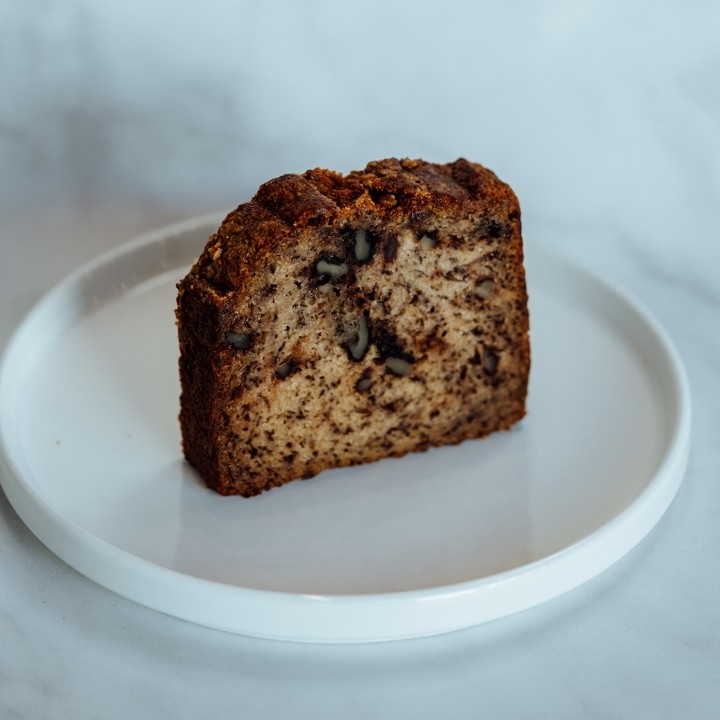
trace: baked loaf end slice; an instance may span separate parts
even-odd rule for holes
[[[252,200],[229,214],[188,275],[180,282],[177,313],[180,346],[181,426],[185,456],[209,486],[222,494],[251,496],[298,478],[308,478],[324,470],[368,462],[474,438],[508,428],[524,416],[530,360],[527,304],[519,203],[511,189],[486,168],[462,159],[444,166],[417,160],[387,159],[345,176],[322,169],[276,178],[263,185]]]

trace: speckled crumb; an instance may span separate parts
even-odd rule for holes
[[[510,188],[484,167],[461,160],[445,165],[393,159],[370,164],[364,171],[343,176],[323,169],[283,176],[263,185],[253,199],[229,214],[179,288],[177,314],[180,340],[181,422],[185,455],[210,486],[222,494],[254,495],[297,478],[308,478],[328,468],[347,466],[479,437],[511,426],[524,416],[530,357],[519,203]]]

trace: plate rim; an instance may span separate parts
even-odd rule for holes
[[[51,300],[86,276],[144,248],[172,241],[203,229],[213,234],[223,214],[209,213],[146,232],[87,261],[43,294],[12,332],[0,358],[0,485],[22,521],[54,554],[82,574],[111,591],[155,610],[206,626],[244,635],[307,642],[365,642],[435,635],[477,625],[533,607],[576,588],[614,564],[639,543],[659,521],[677,493],[688,463],[691,414],[689,382],[679,354],[663,327],[640,301],[577,261],[543,245],[525,243],[525,257],[564,268],[609,295],[635,315],[662,350],[666,374],[672,379],[671,387],[663,388],[676,409],[668,440],[663,449],[660,464],[640,494],[611,519],[566,547],[530,562],[494,574],[457,583],[417,589],[365,594],[315,594],[254,588],[195,577],[142,558],[92,534],[54,505],[16,466],[2,419],[8,369],[21,341],[23,331]],[[534,579],[543,576],[546,588],[531,601],[518,600],[518,587],[535,584]],[[562,569],[579,561],[585,565],[575,570],[575,581],[563,583]],[[612,550],[594,557],[586,550],[599,542],[611,546]],[[481,597],[491,587],[495,601],[479,609]],[[226,620],[214,623],[208,613],[217,613]],[[169,608],[165,592],[176,599]],[[138,576],[151,583],[138,582]]]

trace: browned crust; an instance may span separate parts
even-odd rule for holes
[[[460,159],[444,166],[417,160],[389,159],[371,163],[364,169],[344,176],[324,169],[310,170],[301,175],[285,175],[265,183],[250,202],[241,205],[228,215],[186,278],[179,285],[177,319],[180,333],[181,423],[185,456],[210,486],[221,493],[252,495],[300,476],[314,475],[326,468],[371,461],[437,445],[453,443],[508,428],[524,416],[530,358],[527,304],[523,263],[519,202],[510,188],[485,167]],[[497,395],[495,411],[484,401],[465,417],[448,420],[436,437],[408,426],[408,432],[418,434],[414,440],[371,445],[360,459],[351,453],[331,461],[293,450],[293,461],[281,463],[269,457],[265,474],[258,458],[240,457],[243,433],[237,402],[245,391],[238,372],[251,390],[254,383],[266,382],[265,404],[283,403],[278,383],[263,381],[257,366],[269,361],[260,357],[244,366],[226,340],[227,329],[236,329],[240,317],[262,314],[268,285],[267,268],[273,268],[276,259],[289,256],[300,246],[307,254],[308,238],[315,229],[338,228],[348,223],[357,226],[422,228],[437,218],[471,218],[476,236],[501,244],[502,261],[495,260],[492,267],[506,273],[505,283],[512,296],[512,330],[503,326],[506,337],[499,340],[504,352],[512,352],[507,392],[489,387],[497,378],[483,378],[483,392]],[[432,338],[425,338],[426,350],[418,347],[415,352],[433,362]],[[296,343],[292,362],[301,361],[308,348]],[[326,432],[342,431],[329,425]]]
[[[329,170],[317,168],[299,175],[287,174],[264,183],[250,202],[241,205],[227,216],[216,234],[211,239],[191,274],[223,290],[243,287],[255,268],[267,258],[279,244],[291,242],[301,227],[316,226],[323,222],[337,222],[344,216],[353,217],[364,212],[378,214],[383,222],[399,221],[409,216],[420,222],[423,216],[433,213],[481,214],[491,221],[495,215],[504,220],[507,205],[517,206],[517,222],[519,227],[520,214],[518,201],[510,187],[498,179],[493,172],[484,167],[461,158],[450,164],[442,165],[407,159],[389,159],[369,163],[365,170],[352,172],[345,176]],[[222,250],[222,264],[214,261]]]

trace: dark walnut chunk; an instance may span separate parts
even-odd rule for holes
[[[275,372],[276,377],[280,379],[285,379],[295,372],[299,370],[299,364],[297,360],[293,358],[290,358],[282,363],[278,366]]]
[[[383,254],[385,261],[389,263],[394,261],[397,253],[398,245],[398,239],[396,235],[391,235],[385,242]]]
[[[410,353],[404,350],[395,334],[387,328],[382,326],[374,328],[373,340],[374,344],[377,349],[380,361],[383,362],[390,372],[397,376],[404,376],[409,373],[415,361],[415,357]]]
[[[361,228],[357,229],[345,228],[342,233],[346,256],[350,261],[362,264],[370,261],[375,250],[378,244],[378,237],[374,232],[368,229]]]
[[[348,265],[343,260],[333,256],[322,257],[315,263],[314,268],[315,284],[318,286],[325,286],[348,274],[349,269]]]
[[[252,344],[252,334],[243,332],[230,331],[225,334],[225,342],[235,349],[242,350],[246,350],[250,348]]]
[[[355,387],[358,392],[363,393],[369,391],[372,385],[372,378],[370,369],[369,368],[365,370],[356,383]]]
[[[351,360],[358,362],[364,358],[370,343],[370,333],[367,315],[362,315],[359,320],[355,337],[345,345]]]

